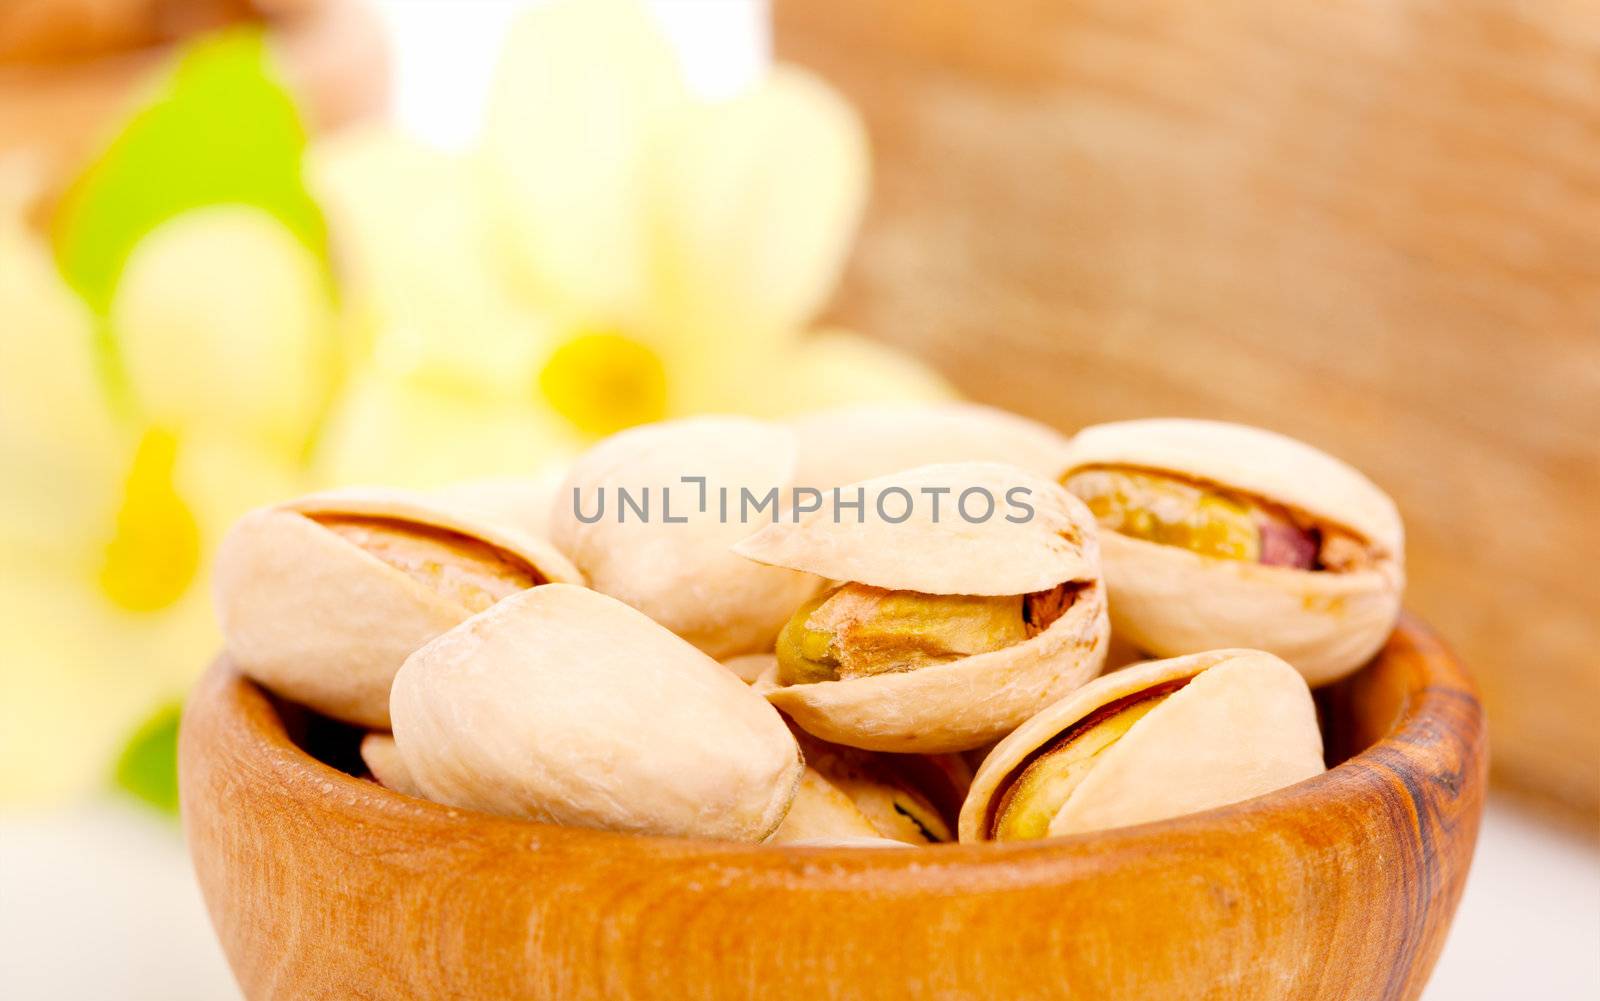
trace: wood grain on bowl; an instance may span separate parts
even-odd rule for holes
[[[1415,999],[1428,977],[1462,891],[1482,810],[1486,761],[1484,721],[1472,686],[1448,652],[1423,626],[1408,620],[1375,662],[1325,694],[1323,709],[1334,758],[1352,755],[1322,776],[1247,803],[1163,822],[1047,842],[892,850],[741,846],[552,827],[457,810],[402,796],[315,760],[293,741],[277,705],[223,661],[215,665],[190,700],[180,742],[183,823],[216,932],[249,999],[574,999],[1113,998],[1119,1001]]]
[[[1068,1],[774,0],[776,51],[835,83],[864,115],[874,151],[874,194],[834,318],[929,358],[969,394],[1069,430],[1094,422],[1149,415],[1211,417],[1273,427],[1352,461],[1395,497],[1408,521],[1409,602],[1454,642],[1477,673],[1496,727],[1496,777],[1568,807],[1600,834],[1600,670],[1600,601],[1597,437],[1600,433],[1600,17],[1594,0],[1363,3],[1358,0],[1074,0]]]

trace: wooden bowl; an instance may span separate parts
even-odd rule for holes
[[[1244,804],[1158,823],[1042,843],[892,849],[755,847],[560,828],[453,809],[405,797],[312,758],[296,740],[337,761],[349,754],[353,735],[322,721],[299,721],[225,663],[215,665],[190,699],[180,742],[182,808],[190,847],[213,923],[249,999],[682,998],[722,999],[933,998],[1225,999],[1416,998],[1432,969],[1462,891],[1483,805],[1486,762],[1484,719],[1470,681],[1435,636],[1407,620],[1372,665],[1319,697],[1334,768],[1322,776]]]

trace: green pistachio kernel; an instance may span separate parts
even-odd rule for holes
[[[910,591],[894,591],[853,583],[828,591],[802,606],[782,629],[776,645],[779,683],[790,685],[908,671],[1014,645],[1031,635],[1023,596],[934,595]]]

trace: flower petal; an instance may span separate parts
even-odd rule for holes
[[[22,208],[26,184],[19,174],[0,169],[0,358],[0,485],[0,544],[27,545],[39,559],[80,559],[84,526],[106,522],[116,508],[120,472],[132,448],[132,437],[118,425],[103,374],[105,361],[97,349],[93,320],[86,306],[69,290],[53,264],[43,238],[26,228]]]
[[[189,425],[227,429],[298,453],[327,400],[333,380],[336,350],[329,299],[319,262],[279,222],[260,210],[241,206],[221,206],[190,211],[154,229],[132,252],[112,304],[111,320],[134,395],[151,422],[180,430]]]
[[[512,296],[504,264],[491,254],[482,194],[466,161],[380,128],[354,130],[319,142],[307,162],[313,184],[327,210],[340,266],[345,307],[360,315],[368,327],[365,346],[380,355],[380,364],[396,369],[431,368],[441,380],[467,385],[476,383],[505,392],[525,389],[539,354],[549,348],[548,325]]]
[[[639,4],[608,0],[555,3],[529,13],[513,28],[500,63],[489,110],[484,149],[487,181],[500,203],[494,218],[497,235],[536,294],[593,322],[617,323],[631,319],[642,297],[644,283],[642,157],[661,117],[686,99],[671,49]]]
[[[740,342],[777,338],[797,332],[832,293],[861,215],[869,182],[868,148],[863,128],[848,104],[820,81],[797,70],[779,68],[756,90],[725,104],[699,107],[678,117],[655,151],[651,192],[654,312],[699,351],[737,350]]]
[[[529,473],[546,462],[575,452],[581,441],[569,425],[552,412],[533,405],[533,385],[528,386],[522,400],[466,396],[370,372],[350,386],[328,426],[315,461],[319,481],[334,485],[373,483],[409,487],[434,487],[457,480]]]
[[[776,376],[774,385],[764,386],[759,400],[750,401],[766,414],[790,414],[847,404],[870,402],[921,402],[954,399],[960,395],[942,375],[915,357],[878,342],[841,330],[826,330],[813,333],[780,354],[771,367]]]
[[[111,779],[116,751],[149,707],[161,700],[179,697],[217,649],[216,631],[203,590],[193,589],[169,612],[154,616],[123,613],[102,599],[80,578],[36,569],[25,575],[0,575],[0,627],[12,640],[6,656],[0,659],[0,803],[45,805],[102,790]],[[9,561],[13,554],[5,551],[0,558]]]

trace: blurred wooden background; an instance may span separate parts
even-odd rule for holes
[[[877,173],[870,217],[837,310],[839,319],[929,357],[971,394],[1064,427],[1141,415],[1211,416],[1266,425],[1321,445],[1364,469],[1394,494],[1408,520],[1412,606],[1448,636],[1478,676],[1488,702],[1496,777],[1600,829],[1600,10],[1594,0],[1276,3],[1269,0],[1007,0],[774,0],[778,56],[818,69],[857,103],[872,133]]]

